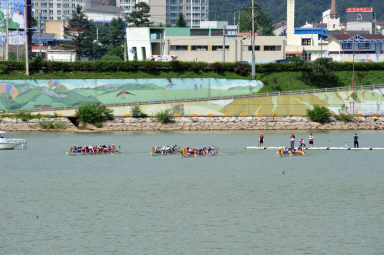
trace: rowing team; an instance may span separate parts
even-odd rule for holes
[[[172,146],[166,145],[168,146],[158,147],[154,146],[152,149],[152,153],[155,154],[174,154],[180,152],[180,148],[176,145]]]
[[[217,148],[216,147],[212,145],[213,146],[201,148],[192,148],[188,147],[184,149],[182,154],[185,155],[205,156],[211,155],[213,155],[212,156],[217,154],[218,152]]]
[[[177,145],[171,146],[167,145],[162,147],[156,146],[152,147],[152,154],[155,155],[161,155],[174,154],[179,153],[183,155],[197,155],[202,156],[209,155],[213,155],[217,154],[217,148],[213,145],[209,147],[199,148],[197,148],[187,147],[182,150]]]
[[[106,145],[96,146],[79,146],[75,145],[70,147],[70,153],[88,153],[92,154],[101,153],[112,153],[119,152],[120,150],[120,146],[117,150],[114,144],[107,146]]]
[[[302,147],[298,147],[297,149],[293,147],[283,147],[278,150],[277,154],[281,156],[294,156],[303,155],[305,154]]]

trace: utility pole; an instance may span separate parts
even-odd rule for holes
[[[238,25],[237,23],[238,27],[238,30],[237,30],[239,34],[240,30],[240,26],[241,18],[241,13],[239,10],[238,15]]]
[[[28,27],[29,21],[28,23],[29,16],[27,0],[25,0],[24,15],[25,26],[24,31],[24,36],[25,58],[26,72],[26,76],[29,76],[29,59],[28,52],[29,54],[28,43]]]
[[[39,56],[42,57],[42,40],[41,25],[41,12],[42,12],[40,9],[39,14]]]
[[[223,49],[223,62],[225,62],[225,54],[226,40],[225,42],[226,38],[225,39],[226,35],[226,26],[224,26],[223,31],[223,47],[222,45]]]
[[[254,0],[252,0],[252,30],[251,35],[252,53],[252,79],[255,79],[256,77],[255,57],[255,19],[254,4]]]
[[[353,43],[353,66],[352,81],[352,91],[354,91],[354,82],[355,66],[355,44],[356,34],[354,34]]]
[[[5,48],[6,46],[5,53],[5,60],[8,61],[9,59],[9,13],[10,15],[9,8],[9,0],[7,0],[7,5],[6,22],[6,43]]]

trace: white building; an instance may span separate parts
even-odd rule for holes
[[[348,31],[365,31],[370,33],[371,35],[373,30],[375,18],[375,13],[374,15],[373,10],[370,6],[366,8],[347,8],[346,13],[347,28],[345,29]]]
[[[113,18],[122,17],[124,16],[124,11],[120,8],[117,7],[110,4],[105,4],[105,2],[101,0],[90,0],[92,1],[87,1],[85,12],[86,16],[91,20],[95,22],[108,22],[112,21]]]
[[[301,57],[306,60],[312,61],[318,58],[325,56],[327,49],[327,43],[325,40],[327,37],[325,28],[314,28],[313,26],[300,28],[295,29],[294,25],[295,21],[295,0],[287,0],[287,27],[286,31],[287,37],[286,44],[286,57],[289,58],[296,56]]]
[[[337,34],[331,36],[327,38],[329,55],[334,61],[342,62],[347,61],[353,61],[353,57],[356,62],[380,62],[384,61],[384,36],[380,34],[362,34],[358,35],[346,34]]]
[[[84,10],[86,6],[86,0],[65,0],[67,1],[59,0],[32,0],[32,9],[34,9],[33,15],[36,20],[40,19],[39,18],[39,14],[41,14],[41,20],[65,20],[70,18],[74,9],[78,5],[82,6]]]
[[[166,27],[166,28],[157,27],[149,28],[142,28],[128,27],[126,30],[127,44],[129,53],[128,60],[146,60],[154,56],[174,56],[181,61],[197,61],[213,63],[214,62],[231,62],[244,61],[248,62],[252,60],[252,49],[250,36],[246,37],[238,37],[226,36],[224,41],[222,28],[215,29]],[[280,36],[257,36],[255,44],[256,58],[256,62],[261,63],[271,62],[285,58],[285,48],[284,37]]]

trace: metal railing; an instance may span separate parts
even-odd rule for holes
[[[318,89],[299,90],[285,91],[274,92],[256,93],[252,93],[240,95],[223,96],[211,97],[201,97],[182,99],[168,99],[148,101],[142,101],[127,103],[115,104],[105,104],[109,107],[118,107],[140,105],[160,104],[175,103],[195,102],[204,101],[226,100],[230,99],[247,98],[256,98],[260,97],[281,96],[291,95],[310,94],[321,93],[336,92],[351,91],[353,87],[341,87]],[[39,112],[50,111],[52,112],[57,111],[61,111],[77,109],[79,106],[58,107],[54,107],[43,106],[22,112]],[[353,90],[365,90],[384,89],[384,84],[376,84],[374,85],[365,85],[355,86]],[[8,111],[5,111],[5,113],[15,113],[23,111],[21,110],[12,110]]]

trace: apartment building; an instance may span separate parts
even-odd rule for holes
[[[166,0],[166,22],[175,26],[179,16],[179,13],[183,13],[188,27],[195,28],[200,28],[200,21],[209,21],[209,0]]]
[[[135,5],[139,3],[139,2],[143,2],[147,3],[150,7],[150,20],[155,24],[165,24],[166,22],[166,0],[116,0],[116,6],[122,9],[125,14],[129,14],[135,10]]]
[[[34,18],[38,20],[41,14],[41,20],[65,20],[71,18],[72,12],[76,7],[78,5],[82,6],[85,10],[87,0],[32,0],[32,6]],[[88,0],[91,1],[93,0]]]

